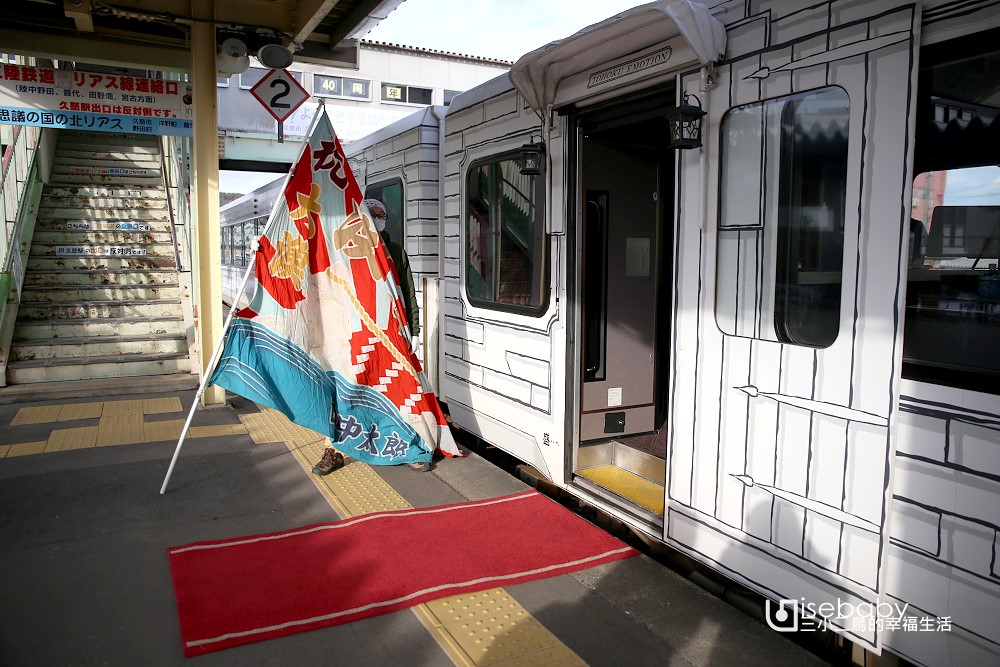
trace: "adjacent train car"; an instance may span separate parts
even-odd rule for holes
[[[254,242],[261,234],[283,187],[285,177],[276,175],[275,180],[227,204],[220,209],[222,298],[225,305],[244,307],[252,296],[255,284],[252,276],[246,283],[242,294],[237,294],[251,260]]]
[[[365,195],[383,199],[420,277],[426,359],[437,391],[455,424],[529,465],[532,473],[767,598],[767,621],[776,631],[832,629],[861,647],[927,665],[1000,664],[1000,356],[993,352],[1000,340],[1000,4],[994,0],[828,0],[805,4],[791,0],[734,0],[704,4],[677,0],[644,4],[522,57],[509,73],[457,96],[449,107],[425,109],[346,148]]]

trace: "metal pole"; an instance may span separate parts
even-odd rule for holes
[[[253,260],[249,262],[245,274],[237,291],[228,315],[222,329],[222,333],[203,375],[192,405],[188,415],[164,480],[159,493],[164,494],[179,456],[180,451],[191,424],[193,417],[208,384],[209,379],[215,368],[221,355],[227,334],[233,320],[238,304],[256,264],[257,251],[259,246],[259,240],[255,240],[253,246]]]

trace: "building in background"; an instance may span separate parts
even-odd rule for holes
[[[296,62],[287,68],[310,96],[285,122],[283,129],[285,141],[279,143],[277,122],[250,91],[269,72],[254,59],[246,72],[218,79],[219,102],[220,167],[229,170],[266,170],[261,163],[277,162],[289,165],[294,160],[301,140],[308,130],[313,115],[322,101],[342,142],[350,143],[412,113],[419,108],[431,105],[448,105],[455,95],[506,72],[512,64],[507,61],[362,40],[359,47],[357,68],[340,68]]]

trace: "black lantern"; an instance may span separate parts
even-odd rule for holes
[[[532,176],[541,174],[543,167],[543,159],[545,151],[545,147],[543,142],[535,143],[533,140],[528,143],[523,145],[520,150],[522,167],[520,171],[521,175]]]
[[[700,148],[702,144],[701,139],[701,119],[707,113],[700,108],[700,100],[693,95],[685,94],[680,105],[670,110],[666,114],[670,132],[670,142],[668,147],[682,149]],[[688,103],[690,96],[699,102],[699,107]]]

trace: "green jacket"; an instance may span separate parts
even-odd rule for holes
[[[415,293],[414,283],[407,254],[402,246],[392,241],[385,232],[381,232],[381,237],[386,246],[388,253],[396,268],[399,280],[406,317],[409,323],[411,335],[416,336],[420,334],[419,309]]]

